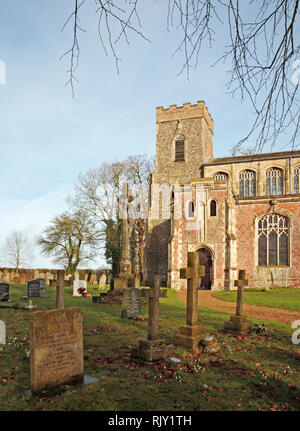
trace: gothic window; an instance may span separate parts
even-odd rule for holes
[[[195,206],[193,201],[190,201],[188,205],[188,217],[191,218],[195,217]]]
[[[289,263],[289,254],[288,250],[289,236],[289,223],[288,218],[277,214],[271,214],[265,216],[259,220],[258,225],[258,266],[287,266]]]
[[[299,194],[299,179],[300,173],[300,169],[299,167],[295,169],[294,170],[294,192],[295,194]]]
[[[283,171],[280,169],[276,168],[272,168],[266,171],[266,195],[270,196],[273,195],[282,195],[283,193]]]
[[[184,152],[185,148],[184,149],[185,143],[185,141],[183,140],[177,140],[175,143],[175,161],[183,161],[185,160],[185,156]]]
[[[212,200],[210,203],[210,216],[216,216],[217,204],[215,200]]]
[[[245,170],[239,174],[239,195],[243,197],[248,197],[255,196],[256,194],[256,173],[253,171],[249,170]]]
[[[213,176],[214,180],[219,181],[226,181],[228,178],[228,174],[223,172],[218,172]]]

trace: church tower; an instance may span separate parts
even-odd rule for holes
[[[176,184],[185,184],[196,178],[200,178],[200,169],[204,162],[213,156],[213,121],[204,101],[198,101],[197,104],[185,103],[181,106],[171,105],[166,109],[159,106],[156,110],[156,167],[152,176],[151,199],[151,205],[149,213],[148,228],[145,251],[145,279],[149,280],[154,273],[159,273],[162,281],[167,282],[168,270],[168,251],[171,228],[170,215],[163,211],[162,206],[166,208],[171,206],[171,185]],[[155,206],[158,211],[152,211]]]

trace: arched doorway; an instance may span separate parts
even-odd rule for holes
[[[199,261],[199,265],[204,266],[205,266],[205,275],[200,278],[199,281],[199,285],[198,289],[209,290],[210,290],[212,285],[213,279],[213,264],[212,253],[207,248],[203,247],[199,249],[198,248]]]

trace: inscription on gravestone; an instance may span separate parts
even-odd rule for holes
[[[65,310],[60,309],[41,312],[36,312],[32,315],[30,323],[30,376],[31,388],[33,392],[37,392],[69,382],[76,381],[82,379],[84,370],[83,365],[83,342],[82,315],[79,309],[74,308],[70,308]]]
[[[9,284],[5,283],[0,283],[0,301],[8,301],[9,299]]]
[[[142,300],[141,296],[141,292],[139,289],[135,288],[127,288],[123,290],[122,309],[121,313],[121,317],[126,317],[130,319],[137,319],[140,314],[141,310],[141,304]]]

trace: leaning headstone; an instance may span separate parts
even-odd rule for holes
[[[83,288],[87,289],[87,282],[84,280],[74,280],[73,285],[73,296],[82,296],[78,291],[78,289]]]
[[[6,326],[4,321],[0,320],[0,344],[6,344]]]
[[[149,308],[148,329],[148,333],[147,340],[140,340],[139,345],[137,349],[132,349],[131,353],[131,357],[135,358],[139,358],[145,361],[149,361],[150,362],[160,360],[167,356],[166,345],[163,341],[158,339],[158,325],[159,303],[160,279],[160,275],[155,275],[154,278],[153,288],[149,289],[151,293],[149,297]]]
[[[0,283],[0,301],[10,301],[9,298],[9,284],[5,283]]]
[[[238,280],[235,280],[234,285],[238,287],[237,293],[236,312],[236,316],[230,316],[230,320],[224,323],[224,329],[228,331],[232,331],[240,333],[250,330],[251,324],[247,319],[247,317],[243,315],[244,291],[244,287],[248,285],[248,281],[245,277],[246,270],[239,270],[239,275]]]
[[[70,308],[65,310],[51,310],[33,313],[30,322],[30,380],[32,392],[39,392],[68,383],[82,380],[84,372],[82,315],[79,309],[75,308]]]
[[[121,317],[123,318],[136,319],[139,317],[141,310],[141,301],[142,303],[141,293],[139,289],[135,288],[127,288],[123,290],[123,295],[122,304]]]

